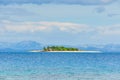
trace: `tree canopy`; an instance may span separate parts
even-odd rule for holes
[[[45,46],[43,50],[46,51],[78,51],[79,49],[71,47],[58,46],[47,46],[46,48]]]

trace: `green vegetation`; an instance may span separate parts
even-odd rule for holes
[[[44,47],[44,49],[42,50],[47,51],[79,51],[79,49],[70,47],[58,46],[52,46],[50,47],[49,45],[48,47]]]

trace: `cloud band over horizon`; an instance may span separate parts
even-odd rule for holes
[[[32,36],[30,40],[34,40],[35,37],[35,40],[39,37],[43,39],[44,40],[48,39],[50,42],[52,39],[53,43],[55,41],[59,41],[57,40],[62,41],[60,40],[65,41],[66,41],[70,40],[74,42],[75,41],[77,41],[77,44],[79,40],[82,41],[83,39],[83,42],[88,43],[86,42],[94,43],[102,41],[108,42],[109,43],[113,41],[117,41],[115,42],[118,43],[119,39],[116,38],[119,38],[120,32],[120,24],[110,25],[102,26],[98,26],[94,27],[86,24],[82,24],[67,22],[51,22],[47,21],[49,22],[44,21],[36,22],[20,22],[4,21],[0,21],[0,34],[1,38],[3,36],[8,36],[12,38],[16,37],[20,37],[21,36],[24,40],[24,38],[28,38],[28,36]],[[95,42],[92,41],[97,41]],[[112,38],[114,39],[111,39]]]
[[[30,33],[43,32],[49,33],[50,31],[50,33],[56,31],[56,30],[60,31],[65,32],[76,34],[82,33],[83,35],[83,33],[88,34],[96,31],[96,34],[109,35],[109,34],[112,35],[120,34],[120,24],[113,25],[109,26],[110,25],[103,26],[99,26],[93,27],[89,25],[85,24],[81,24],[68,22],[48,22],[44,21],[36,22],[18,22],[4,21],[0,21],[0,26],[1,26],[0,28],[1,32],[15,32],[19,33],[30,32]]]
[[[120,0],[0,0],[0,35],[1,39],[0,41],[7,41],[34,40],[38,41],[42,40],[44,42],[45,40],[47,44],[50,41],[54,43],[54,42],[59,41],[62,43],[61,41],[64,41],[66,45],[66,43],[72,42],[72,44],[83,43],[114,43],[120,43],[120,37],[119,39],[120,31],[120,23],[119,25],[120,17],[120,8],[119,10],[120,4]]]
[[[103,5],[112,3],[117,1],[119,0],[0,0],[0,4],[70,4],[83,5]]]

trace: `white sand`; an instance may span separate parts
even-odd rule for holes
[[[73,52],[86,53],[101,53],[101,51],[46,51],[38,50],[34,50],[32,51],[28,51],[31,52]]]
[[[45,51],[48,52],[81,52],[81,53],[85,52],[88,53],[86,52],[91,53],[97,53],[95,52],[100,53],[100,51]]]

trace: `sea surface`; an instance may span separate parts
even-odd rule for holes
[[[59,53],[55,52],[56,53],[44,52],[37,53],[21,52],[10,52],[6,53],[0,53],[0,80],[120,80],[120,53],[78,53],[71,53],[73,52],[67,53],[63,52]]]

